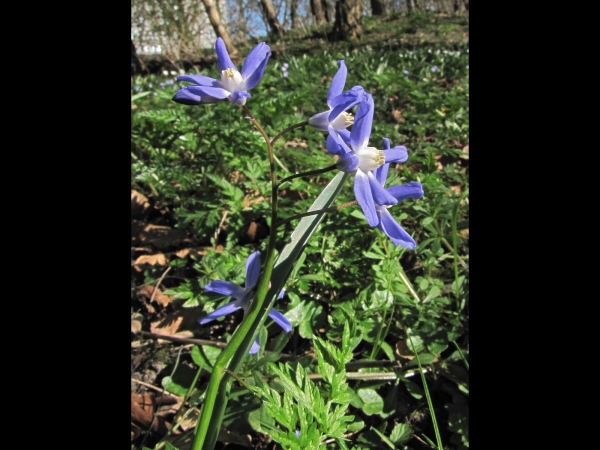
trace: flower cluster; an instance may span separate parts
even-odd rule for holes
[[[390,162],[402,163],[408,159],[407,147],[401,146],[390,147],[390,141],[383,137],[384,149],[369,146],[374,114],[374,98],[359,85],[344,91],[348,70],[343,60],[338,60],[339,68],[333,79],[327,94],[327,105],[329,109],[318,113],[309,118],[308,125],[328,133],[326,144],[328,152],[339,157],[335,164],[342,171],[354,174],[354,194],[370,226],[378,228],[388,236],[394,244],[414,249],[417,243],[392,219],[387,209],[406,198],[418,199],[424,194],[420,182],[412,182],[402,186],[383,187]],[[179,90],[172,99],[177,102],[189,105],[213,103],[227,99],[238,106],[243,106],[251,95],[247,92],[260,82],[270,55],[270,47],[262,41],[250,51],[240,72],[232,62],[222,39],[218,38],[216,42],[217,64],[221,79],[217,80],[203,75],[180,75],[176,80],[194,83]],[[357,105],[356,118],[348,111]],[[287,75],[288,63],[282,66],[283,76]],[[346,130],[352,124],[352,131]],[[436,65],[431,70],[438,70]]]
[[[382,150],[369,145],[374,117],[374,101],[372,95],[358,85],[344,91],[348,70],[344,61],[340,59],[338,71],[332,79],[327,95],[326,102],[328,109],[313,115],[307,121],[308,125],[327,133],[326,148],[330,154],[337,156],[336,165],[339,170],[354,174],[354,195],[370,226],[377,228],[391,239],[392,243],[411,249],[416,248],[416,242],[393,218],[388,209],[406,198],[417,199],[423,196],[422,184],[414,181],[403,185],[384,187],[391,162],[402,163],[408,159],[407,147],[400,146],[391,147],[389,139],[384,137]],[[251,96],[248,91],[257,86],[261,80],[270,55],[270,47],[262,41],[252,49],[243,64],[241,71],[233,64],[222,39],[218,38],[216,42],[217,65],[220,79],[216,79],[202,75],[180,75],[176,80],[192,83],[180,89],[173,97],[174,102],[190,105],[208,104],[228,100],[233,104],[242,107]],[[233,297],[235,301],[226,304],[202,319],[199,323],[204,324],[240,309],[246,311],[254,297],[260,271],[259,252],[253,252],[246,262],[246,279],[244,288],[227,281],[215,280],[205,286],[205,290]],[[292,330],[291,324],[283,315],[273,308],[268,314],[286,333]],[[258,337],[249,353],[256,353],[259,348]],[[289,64],[283,63],[282,76],[287,77]],[[349,111],[357,105],[355,116]],[[430,71],[436,72],[439,67],[433,66]],[[403,70],[404,75],[408,77],[408,70]]]

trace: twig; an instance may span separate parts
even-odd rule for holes
[[[163,392],[163,388],[159,388],[148,383],[132,378],[131,377],[131,381],[133,381],[137,383],[152,389],[162,393]]]
[[[157,282],[155,287],[152,293],[151,300],[150,298],[150,303],[154,302],[153,301],[159,285],[160,285],[167,273],[170,271],[172,267],[168,267],[162,275]]]

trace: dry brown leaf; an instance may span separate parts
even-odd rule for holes
[[[142,326],[141,322],[137,320],[133,320],[131,323],[131,332],[134,333],[141,331],[142,327]]]
[[[163,250],[180,245],[186,239],[186,234],[184,230],[174,229],[170,227],[150,224],[144,224],[143,222],[132,220],[132,241],[136,243],[151,244],[160,250]]]
[[[166,265],[167,261],[166,256],[160,252],[159,254],[147,255],[142,255],[135,260],[134,265],[134,269],[138,271],[142,270],[141,266],[145,264],[154,265],[158,265],[162,266]]]
[[[172,336],[189,338],[194,336],[192,330],[197,329],[198,325],[197,321],[201,315],[201,307],[192,307],[190,308],[182,308],[168,314],[163,318],[151,323],[150,330],[153,333]]]
[[[131,395],[131,423],[145,430],[150,429],[161,434],[165,434],[168,430],[167,426],[163,417],[159,416],[154,417],[155,407],[156,406],[154,393],[148,393],[141,395],[133,393]],[[135,433],[132,428],[132,439]]]
[[[147,213],[148,213],[151,207],[147,197],[140,193],[132,189],[131,194],[131,216],[135,218],[141,218]]]
[[[396,354],[401,357],[404,358],[412,360],[415,356],[414,354],[409,348],[407,344],[406,340],[401,340],[396,343]],[[435,358],[432,362],[437,362],[439,358]]]
[[[402,116],[402,112],[399,110],[393,110],[392,112],[392,116],[395,122],[396,121],[398,123],[405,123],[406,121],[406,119]]]
[[[144,297],[149,301],[152,299],[160,304],[165,308],[174,299],[170,296],[163,294],[160,289],[156,289],[156,293],[154,293],[156,287],[149,285],[145,285],[138,290],[138,294]],[[151,296],[154,294],[154,297]]]
[[[414,354],[408,347],[406,343],[406,340],[401,340],[396,343],[396,354],[401,357],[409,359],[413,359],[414,358]]]

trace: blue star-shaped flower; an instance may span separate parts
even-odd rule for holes
[[[229,281],[217,280],[211,282],[205,286],[205,290],[209,292],[214,292],[237,299],[217,309],[199,321],[202,325],[243,308],[246,312],[255,293],[254,289],[258,281],[260,270],[260,252],[256,251],[249,256],[246,265],[246,270],[245,289]],[[278,311],[272,308],[268,316],[275,321],[285,332],[291,332],[293,327],[289,321]],[[250,354],[258,353],[259,347],[258,336],[250,350]],[[284,294],[284,290],[282,290],[278,298],[282,298]]]
[[[380,205],[374,200],[378,222],[376,226],[379,229],[391,239],[394,245],[401,245],[412,250],[416,247],[416,243],[412,237],[396,222],[388,211],[389,205]],[[413,181],[402,185],[395,185],[387,188],[384,190],[399,202],[407,198],[416,199],[421,198],[424,193],[420,182]],[[374,176],[381,186],[384,186],[389,168],[389,164],[385,164],[374,171]],[[384,137],[385,147],[389,149],[389,140]]]
[[[247,98],[252,97],[247,91],[259,84],[270,56],[270,47],[262,41],[254,47],[247,57],[240,73],[231,60],[228,53],[223,40],[219,37],[216,42],[217,64],[220,75],[220,80],[201,75],[185,75],[177,77],[177,81],[186,81],[194,83],[179,90],[172,99],[176,102],[188,105],[195,105],[213,103],[226,99],[237,105],[241,106],[245,104]]]
[[[332,126],[336,130],[345,130],[348,126],[352,124],[354,119],[351,113],[345,112],[349,109],[363,100],[364,91],[362,87],[356,86],[348,91],[343,92],[347,75],[347,69],[343,60],[338,61],[340,66],[336,74],[333,78],[327,96],[327,103],[329,110],[318,113],[314,115],[308,120],[308,124],[321,131],[328,131],[328,126]]]
[[[327,149],[329,153],[339,155],[336,165],[342,171],[355,174],[354,191],[356,199],[363,211],[370,226],[375,227],[379,222],[376,211],[375,204],[382,205],[394,205],[399,201],[387,192],[374,176],[373,171],[387,163],[394,162],[403,162],[408,159],[407,147],[401,146],[390,148],[388,139],[384,138],[385,148],[381,150],[368,146],[372,126],[374,110],[374,102],[371,94],[364,93],[365,99],[360,103],[349,139],[329,126],[329,134],[327,140]],[[348,139],[352,149],[345,143]]]

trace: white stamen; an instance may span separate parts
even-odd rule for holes
[[[229,68],[222,71],[221,80],[222,87],[228,91],[232,93],[237,90],[245,90],[245,82],[241,75],[236,69]]]
[[[359,167],[362,171],[366,173],[374,170],[381,166],[385,163],[385,157],[383,151],[377,149],[373,147],[364,147],[355,152],[359,160]]]

